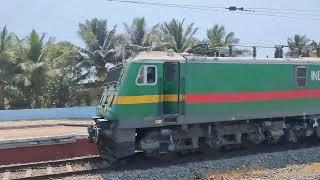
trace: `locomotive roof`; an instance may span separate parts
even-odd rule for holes
[[[281,63],[288,64],[320,64],[320,58],[305,57],[297,58],[263,58],[241,57],[208,57],[185,53],[171,53],[171,54],[165,51],[145,51],[140,53],[136,56],[132,58],[132,60],[137,61],[188,61],[195,62],[220,63],[218,62],[225,63],[248,63],[252,64],[252,63],[283,64]]]
[[[170,56],[168,52],[164,51],[143,51],[133,58],[133,60],[172,60],[177,61],[182,60],[186,60],[181,54],[177,53],[172,53]]]

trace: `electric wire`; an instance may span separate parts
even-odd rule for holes
[[[320,14],[311,14],[299,13],[291,12],[275,11],[271,11],[263,10],[261,11],[259,10],[254,12],[270,13],[274,13],[288,15],[303,16],[309,16],[320,17]]]
[[[132,4],[147,5],[157,6],[164,7],[169,7],[187,9],[199,10],[212,11],[218,12],[233,13],[237,14],[254,15],[261,16],[278,17],[294,19],[301,19],[306,20],[304,19],[313,20],[320,20],[320,16],[320,15],[304,14],[292,13],[288,13],[282,12],[282,14],[295,15],[300,15],[298,16],[292,16],[273,14],[269,13],[266,11],[258,12],[252,11],[249,9],[251,11],[229,11],[225,10],[228,8],[224,7],[220,7],[208,6],[199,5],[181,4],[168,3],[150,2],[141,1],[127,0],[107,0],[105,1],[113,2],[128,3]],[[319,17],[319,18],[314,18],[298,17],[301,16],[306,15],[310,16]],[[261,9],[263,8],[259,8],[257,9]]]
[[[297,9],[281,8],[282,9],[278,8],[268,8],[258,7],[256,8],[247,8],[250,9],[257,9],[264,10],[279,11],[290,11],[305,12],[315,12],[319,13],[320,12],[320,8],[319,10],[313,9]]]

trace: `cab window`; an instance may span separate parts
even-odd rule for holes
[[[157,82],[157,70],[156,66],[150,65],[142,65],[137,76],[136,83],[139,85],[155,85]]]

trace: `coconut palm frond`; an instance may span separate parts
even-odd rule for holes
[[[303,51],[305,50],[307,46],[309,41],[310,41],[305,35],[301,35],[296,34],[293,38],[288,38],[288,42],[287,40],[289,50],[288,52],[288,56],[297,57],[303,55]]]
[[[184,19],[181,21],[174,19],[173,19],[169,22],[165,22],[163,25],[164,37],[163,41],[167,43],[168,45],[169,43],[168,48],[172,48],[174,51],[179,52],[183,52],[187,50],[188,48],[192,46],[192,42],[193,37],[197,31],[198,29],[199,28],[194,28],[194,24],[192,23],[186,26],[184,24]]]

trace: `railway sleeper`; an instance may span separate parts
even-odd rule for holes
[[[2,180],[17,179],[32,179],[39,178],[43,179],[46,178],[63,176],[73,174],[95,170],[108,168],[110,165],[108,162],[100,160],[95,160],[91,161],[90,159],[86,160],[86,159],[73,159],[73,160],[50,162],[46,162],[48,163],[43,162],[28,164],[23,164],[11,165],[7,167],[2,167],[1,171],[2,170],[7,169],[2,173]],[[46,173],[42,173],[44,169]],[[78,168],[74,168],[75,165]]]

